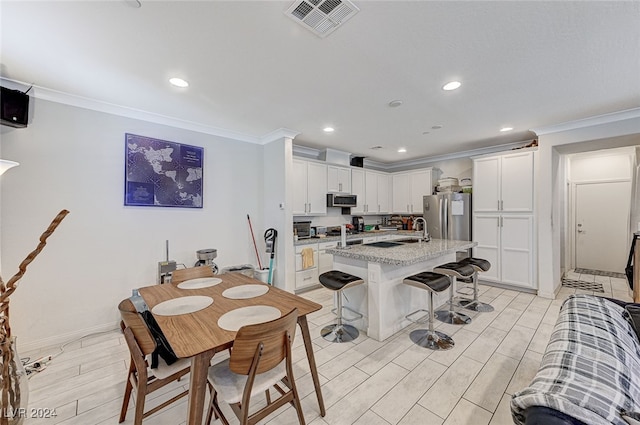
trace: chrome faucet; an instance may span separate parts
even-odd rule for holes
[[[427,225],[426,220],[422,217],[415,217],[413,221],[413,228],[417,230],[417,224],[420,220],[422,223],[422,235],[418,237],[420,242],[424,239],[425,242],[429,242],[430,238],[427,231]]]

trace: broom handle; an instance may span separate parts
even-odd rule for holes
[[[262,269],[262,267],[259,254],[258,252],[256,243],[252,226],[249,214],[247,214],[247,217],[253,242],[254,247],[257,258],[258,264],[261,271]]]

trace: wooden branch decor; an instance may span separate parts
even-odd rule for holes
[[[24,275],[28,266],[40,253],[44,249],[48,237],[52,235],[56,228],[69,212],[62,209],[40,237],[38,246],[25,258],[19,266],[19,271],[5,284],[0,275],[0,364],[2,368],[1,372],[0,417],[0,425],[7,425],[11,423],[21,423],[25,412],[19,412],[21,397],[16,364],[20,359],[14,358],[14,352],[12,348],[11,331],[9,319],[9,297],[17,289],[17,283]]]

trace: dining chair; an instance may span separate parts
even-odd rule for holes
[[[160,357],[157,368],[151,369],[147,360],[156,348],[156,342],[149,330],[140,313],[138,313],[130,299],[125,299],[118,306],[122,318],[121,326],[131,357],[119,423],[125,420],[132,391],[135,390],[136,397],[134,425],[141,425],[143,419],[187,395],[189,391],[184,391],[150,410],[145,413],[144,408],[146,396],[151,393],[179,379],[190,372],[190,359],[179,359],[174,364],[169,365]]]
[[[305,425],[304,418],[292,370],[291,347],[295,333],[298,311],[294,309],[286,315],[278,319],[268,322],[244,326],[238,330],[229,359],[209,367],[208,382],[211,392],[211,402],[206,421],[207,425],[211,422],[212,414],[225,425],[229,424],[218,403],[218,399],[230,405],[242,425],[254,425],[287,403],[291,403],[296,410],[300,424]],[[264,391],[267,405],[249,414],[251,398]],[[269,391],[272,387],[279,393],[280,397],[272,401]]]
[[[194,267],[181,269],[177,269],[172,272],[172,276],[171,283],[177,284],[191,279],[211,277],[215,276],[211,267],[207,266],[200,266],[198,267]]]

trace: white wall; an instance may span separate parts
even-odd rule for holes
[[[32,263],[11,300],[11,324],[23,350],[80,336],[91,331],[115,327],[119,320],[117,305],[121,299],[130,296],[132,288],[154,284],[157,276],[157,262],[165,259],[165,240],[170,240],[170,258],[191,267],[196,260],[195,250],[215,247],[218,251],[216,262],[220,267],[256,262],[246,217],[250,213],[258,243],[264,234],[263,213],[263,147],[204,134],[35,99],[32,121],[27,129],[2,128],[2,154],[22,163],[0,179],[0,225],[3,278],[8,280],[24,257],[36,246],[40,235],[59,210],[67,208],[71,212],[51,238],[41,255]],[[124,133],[131,133],[204,147],[204,208],[196,209],[123,206],[124,167]]]
[[[565,168],[560,165],[564,154],[617,147],[637,145],[640,141],[640,110],[632,110],[606,117],[597,117],[565,127],[552,128],[542,131],[534,129],[539,137],[537,187],[539,194],[537,206],[538,236],[538,294],[545,297],[553,298],[561,283],[562,251],[562,234],[564,230],[565,210],[565,176],[561,174]]]

